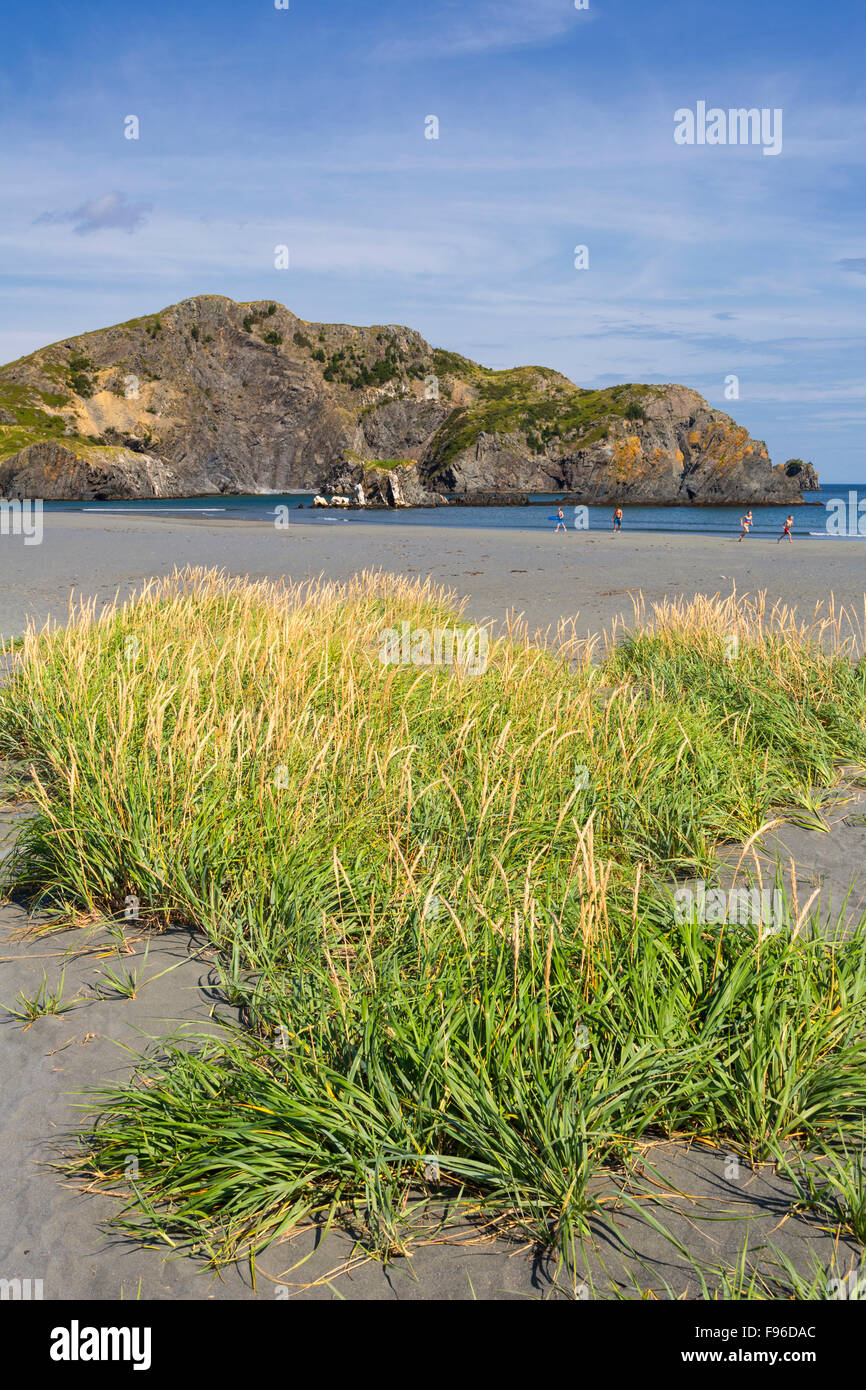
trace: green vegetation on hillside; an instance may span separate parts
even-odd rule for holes
[[[96,364],[83,353],[76,352],[69,357],[67,378],[70,389],[77,395],[86,398],[94,395],[95,385],[92,374],[96,371]]]
[[[456,456],[474,444],[479,434],[523,431],[531,448],[540,453],[551,443],[586,447],[606,435],[609,422],[615,418],[644,421],[647,417],[640,399],[660,393],[660,388],[632,383],[598,390],[575,388],[557,373],[535,366],[496,371],[476,367],[471,373],[461,366],[460,375],[478,391],[478,400],[454,410],[438,430],[431,447],[434,471],[440,473]],[[433,354],[443,371],[452,369],[444,359],[454,358],[454,354]]]
[[[275,316],[278,307],[273,302],[263,306],[244,305],[240,307],[249,308],[249,312],[244,316],[243,327],[246,332],[252,333],[255,327],[263,323],[266,319]]]
[[[9,379],[0,373],[0,460],[9,457],[30,444],[45,442],[60,443],[72,449],[80,449],[94,443],[93,439],[77,434],[66,436],[66,422],[58,415],[47,412],[57,410],[70,403],[71,398],[65,394],[37,389]],[[14,423],[2,423],[7,418]]]
[[[395,349],[387,347],[384,356],[369,364],[359,360],[354,348],[342,348],[332,353],[328,360],[323,375],[328,382],[339,382],[354,389],[362,389],[369,386],[382,386],[393,380],[399,375],[400,367]]]
[[[418,464],[417,460],[406,457],[390,459],[370,459],[351,450],[346,450],[346,457],[352,461],[361,464],[368,469],[376,469],[389,470]]]
[[[327,362],[323,374],[326,381],[339,383],[353,390],[362,390],[369,387],[380,388],[390,383],[422,378],[430,371],[430,359],[414,344],[407,349],[391,334],[377,332],[373,341],[363,330],[357,339],[334,348],[328,355],[321,349],[312,353],[313,360]]]

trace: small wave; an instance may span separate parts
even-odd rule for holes
[[[810,531],[807,535],[818,538],[825,538],[829,540],[847,540],[854,541],[861,540],[866,540],[866,535],[858,534],[853,535],[843,534],[839,535],[830,533],[826,531]]]
[[[183,508],[172,509],[168,508],[107,508],[85,507],[80,510],[86,513],[124,515],[129,516],[140,515],[191,515],[215,512],[226,512],[228,508],[207,508],[203,509]]]

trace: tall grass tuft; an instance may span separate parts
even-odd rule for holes
[[[348,584],[270,585],[189,570],[150,584],[132,601],[100,613],[84,604],[64,628],[30,632],[0,703],[0,748],[26,769],[36,806],[6,866],[8,884],[66,915],[117,914],[132,894],[149,924],[191,923],[219,948],[225,999],[242,1010],[244,1029],[145,1059],[132,1085],[101,1093],[81,1162],[90,1178],[117,1185],[130,1152],[140,1160],[127,1220],[137,1229],[196,1244],[218,1264],[315,1218],[349,1222],[384,1256],[401,1248],[420,1202],[468,1202],[561,1250],[571,1250],[609,1206],[609,1173],[627,1171],[638,1141],[650,1134],[715,1136],[758,1156],[862,1130],[866,1100],[866,925],[841,942],[790,930],[763,940],[750,928],[677,921],[665,882],[673,871],[707,870],[717,844],[752,837],[775,808],[794,804],[864,754],[866,687],[842,614],[819,615],[810,628],[754,599],[659,606],[596,664],[594,642],[536,646],[519,626],[490,643],[486,670],[381,664],[381,632],[394,627],[453,628],[465,622],[451,595],[436,587],[369,573]]]

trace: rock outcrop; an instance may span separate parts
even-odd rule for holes
[[[357,459],[341,462],[331,471],[322,487],[325,496],[347,495],[354,500],[357,495],[357,485],[362,485],[365,506],[394,508],[447,505],[448,499],[444,494],[426,489],[421,479],[417,459],[400,459],[368,463]]]
[[[71,498],[88,501],[103,500],[126,500],[186,496],[185,482],[163,459],[129,449],[117,448],[79,453],[61,444],[44,441],[29,446],[12,457],[0,461],[0,495],[6,498]]]
[[[795,480],[802,491],[816,491],[820,489],[820,482],[816,470],[811,462],[806,463],[799,459],[790,459],[785,463],[784,468],[787,475]]]
[[[305,322],[277,303],[238,304],[218,296],[201,296],[144,318],[59,342],[0,369],[0,490],[5,496],[53,499],[139,498],[317,490],[340,493],[360,479],[374,505],[434,505],[452,496],[565,492],[586,502],[797,503],[818,482],[809,464],[793,471],[771,465],[765,446],[695,392],[681,386],[625,385],[596,391],[580,389],[557,372],[536,366],[494,372],[449,351],[433,349],[412,329],[392,325],[367,328]]]
[[[454,500],[457,505],[476,506],[501,506],[505,505],[520,506],[530,505],[530,497],[528,493],[510,492],[501,492],[470,491],[456,496]]]

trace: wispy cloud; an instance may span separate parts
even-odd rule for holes
[[[75,235],[86,236],[101,230],[116,229],[132,234],[143,226],[153,206],[150,202],[131,203],[124,193],[112,192],[82,204],[74,210],[46,212],[35,219],[35,224],[72,224]]]
[[[844,270],[856,274],[866,275],[866,258],[843,258],[837,261],[837,265]]]
[[[578,12],[569,0],[485,0],[468,11],[447,6],[427,13],[422,37],[400,38],[385,42],[380,48],[380,55],[398,59],[409,59],[417,57],[468,55],[545,43],[566,33],[578,23],[587,23],[591,17],[589,9]]]

